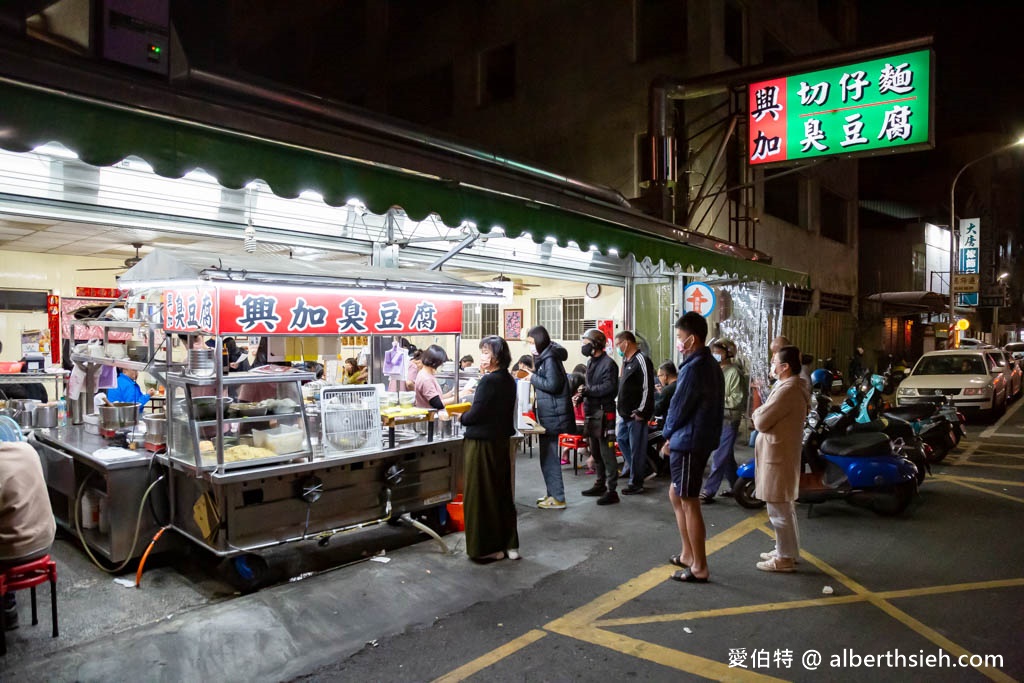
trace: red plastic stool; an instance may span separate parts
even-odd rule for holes
[[[573,454],[573,466],[574,476],[578,471],[578,454],[579,448],[586,446],[586,440],[582,435],[570,434],[560,434],[558,438],[558,445],[559,449],[563,448],[570,449]]]
[[[36,586],[48,581],[50,585],[51,595],[51,603],[52,637],[58,637],[58,621],[56,583],[57,575],[56,564],[48,554],[38,559],[24,564],[9,568],[0,573],[0,597],[10,592],[29,588],[31,593],[32,625],[38,625],[36,593]],[[0,655],[6,655],[6,631],[0,626]]]

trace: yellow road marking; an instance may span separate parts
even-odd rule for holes
[[[960,486],[972,489],[991,495],[1011,500],[1020,503],[1024,503],[1024,498],[1022,498],[984,488],[964,481],[958,481],[952,478],[950,482]]]
[[[593,626],[604,628],[654,623],[662,623],[684,621],[796,609],[864,602],[872,595],[886,600],[980,590],[988,590],[1000,588],[1024,586],[1024,578],[989,581],[887,591],[882,592],[768,603],[679,613],[612,619],[604,619],[594,622]]]
[[[966,466],[973,467],[992,468],[999,469],[1020,470],[1024,470],[1024,465],[1006,465],[1000,464],[971,461],[965,464]],[[964,465],[964,463],[959,463],[958,461],[957,466]]]
[[[549,635],[541,630],[534,629],[519,637],[495,649],[441,677],[435,679],[433,683],[453,683],[464,680],[469,677],[531,644]]]
[[[994,479],[956,475],[937,474],[932,476],[936,479],[956,481],[1011,486],[1024,486],[1024,482],[1018,481],[1013,481],[1001,479]]]
[[[875,593],[878,597],[889,600],[902,598],[967,591],[995,589],[999,588],[1024,586],[1024,579],[1008,579],[948,585],[887,591]]]
[[[860,595],[841,596],[759,604],[670,614],[598,620],[592,625],[603,628],[643,624],[685,621],[726,616],[731,616],[778,611],[803,608],[835,605],[866,601],[867,597]]]
[[[971,653],[931,628],[871,591],[825,562],[806,552],[801,552],[801,556],[834,578],[850,588],[856,593],[866,596],[869,603],[877,607],[890,616],[925,638],[954,655],[970,655]],[[980,672],[995,681],[1015,681],[1013,679],[997,669],[990,667],[974,667]]]
[[[577,627],[570,637],[605,647],[623,654],[717,681],[777,681],[784,680],[736,667],[730,667],[726,664],[620,634],[591,627]]]
[[[971,443],[966,447],[963,450],[958,456],[955,462],[952,462],[953,465],[961,465],[970,459],[974,452],[979,447],[980,443],[976,441]]]
[[[545,629],[560,633],[575,628],[589,624],[664,582],[667,578],[665,566],[659,566],[625,583],[592,601],[545,625]],[[752,531],[762,527],[767,519],[767,512],[761,512],[708,539],[706,543],[706,551],[709,556]],[[679,569],[669,565],[673,569]]]
[[[980,438],[985,439],[992,437],[1005,422],[1019,410],[1024,403],[1020,402],[1017,402],[1011,407],[1003,412],[1005,413],[999,418],[997,422],[991,425],[980,434]]]

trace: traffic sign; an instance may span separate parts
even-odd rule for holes
[[[683,308],[684,312],[696,312],[706,318],[711,314],[715,308],[717,298],[712,288],[706,283],[697,281],[689,283],[684,289],[683,298]]]

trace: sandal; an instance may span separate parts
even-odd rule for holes
[[[681,561],[681,555],[675,555],[670,558],[670,564],[680,567],[687,570],[690,566],[686,564]]]
[[[697,577],[692,573],[691,569],[688,567],[676,572],[670,576],[670,579],[681,582],[706,583],[709,581],[708,577]]]

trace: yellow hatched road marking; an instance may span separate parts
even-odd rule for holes
[[[820,559],[807,552],[802,552],[801,556],[828,574],[848,587],[856,593],[866,596],[867,601],[880,609],[915,632],[956,656],[973,654],[884,599],[880,595],[873,593],[860,584]],[[996,668],[990,667],[974,667],[981,673],[995,681],[1011,682],[1015,680]]]
[[[964,481],[958,481],[952,478],[949,482],[960,486],[968,488],[991,495],[1011,500],[1020,503],[1024,503],[1024,498],[1018,497],[984,488]]]
[[[1013,481],[1001,479],[994,479],[956,475],[937,474],[932,477],[938,480],[946,480],[963,482],[982,483],[1010,486],[1024,486],[1024,482],[1018,481]]]
[[[874,595],[884,599],[894,599],[968,591],[996,589],[1000,588],[1024,586],[1024,579],[1007,579],[1005,580],[998,580],[918,588],[879,592]]]
[[[548,635],[543,631],[534,629],[519,637],[495,649],[441,677],[435,679],[433,683],[453,683],[464,680],[484,669]]]

